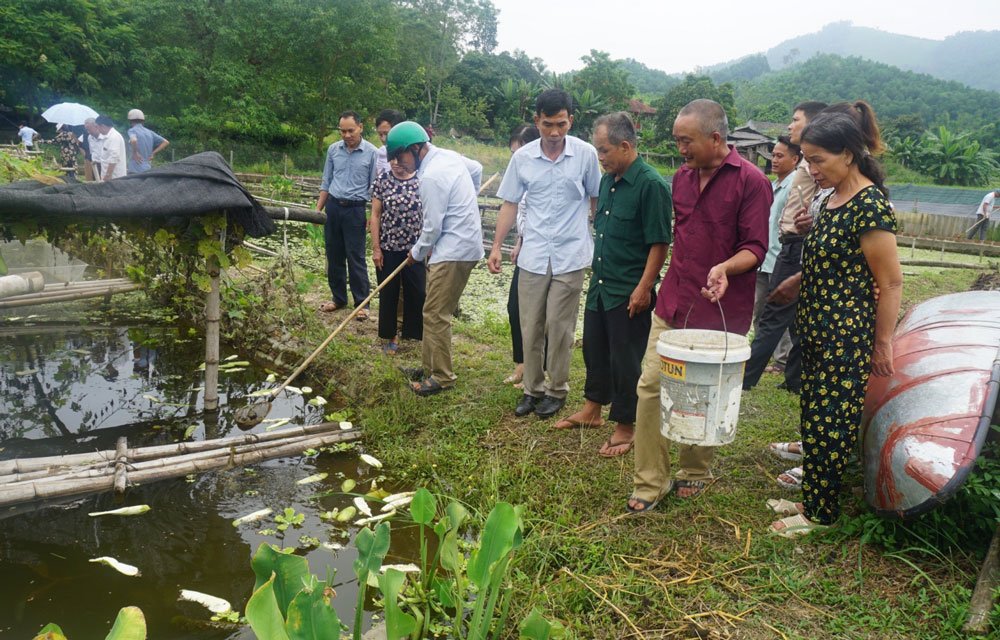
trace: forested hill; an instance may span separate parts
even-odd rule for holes
[[[948,124],[962,128],[977,128],[995,122],[1000,111],[1000,93],[966,87],[958,82],[941,80],[928,75],[904,71],[892,66],[855,57],[844,58],[831,54],[820,54],[805,62],[781,71],[770,71],[748,82],[736,83],[736,110],[752,117],[760,117],[752,112],[753,107],[778,103],[788,106],[809,98],[829,102],[863,99],[870,103],[881,118],[894,118],[902,115],[919,114],[926,124]]]
[[[817,53],[832,53],[844,56],[856,56],[895,66],[905,70],[929,74],[938,78],[957,81],[976,88],[1000,91],[1000,31],[979,31],[958,33],[941,40],[912,37],[871,28],[855,26],[848,22],[830,23],[818,32],[795,37],[785,41],[765,53],[770,70],[778,70],[813,57]]]
[[[630,80],[640,95],[651,96],[660,96],[673,86],[681,83],[682,77],[677,75],[669,75],[664,71],[648,67],[644,64],[631,58],[616,61],[621,69],[625,70],[629,75]]]

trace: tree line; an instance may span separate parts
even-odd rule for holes
[[[657,108],[656,116],[643,123],[641,144],[647,149],[672,154],[671,125],[677,110],[690,99],[707,96],[723,104],[734,127],[751,119],[785,123],[794,104],[803,100],[868,100],[886,126],[894,150],[898,143],[932,148],[945,127],[949,157],[961,155],[975,142],[976,170],[940,173],[933,153],[902,151],[907,165],[952,183],[980,183],[995,171],[991,149],[1000,149],[1000,93],[975,89],[866,60],[822,54],[777,72],[770,70],[765,55],[749,56],[736,64],[682,77],[652,69],[632,59],[616,60],[596,48],[582,58],[580,70],[558,75],[521,51],[497,51],[498,8],[489,0],[0,0],[0,118],[32,118],[56,101],[80,101],[121,119],[130,107],[143,108],[151,125],[171,139],[192,141],[205,148],[233,142],[282,149],[310,146],[320,155],[341,111],[353,108],[369,118],[383,108],[394,108],[437,130],[505,144],[509,130],[532,117],[534,97],[545,87],[564,88],[575,99],[575,133],[586,136],[597,115],[626,107],[630,98],[639,98]]]
[[[121,114],[138,105],[165,134],[206,143],[229,140],[282,147],[313,141],[319,151],[342,110],[353,109],[369,116],[386,107],[403,110],[411,119],[488,139],[504,139],[509,129],[533,113],[533,98],[543,87],[556,86],[572,90],[584,115],[582,126],[605,110],[620,106],[635,90],[625,73],[598,51],[577,74],[562,76],[548,72],[543,62],[518,51],[496,53],[497,7],[485,0],[0,0],[0,101],[20,114],[36,116],[51,103],[66,100],[85,102],[103,112]]]

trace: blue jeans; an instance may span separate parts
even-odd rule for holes
[[[347,306],[347,282],[349,277],[351,291],[355,306],[361,303],[369,295],[370,287],[365,259],[366,247],[366,217],[364,204],[346,207],[341,206],[334,198],[328,198],[325,207],[327,217],[324,229],[328,282],[332,295],[333,302],[341,306]]]

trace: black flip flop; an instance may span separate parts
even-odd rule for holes
[[[424,371],[422,367],[417,367],[397,366],[398,370],[408,379],[415,382],[421,381],[424,377]]]
[[[428,378],[418,383],[418,387],[413,386],[413,384],[410,385],[410,389],[419,396],[423,397],[433,395],[449,389],[452,387],[442,387],[437,381],[432,378]]]

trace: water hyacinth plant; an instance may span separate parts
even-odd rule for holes
[[[482,528],[478,543],[467,558],[460,547],[459,531],[470,519],[467,510],[456,501],[449,502],[439,517],[439,503],[428,490],[421,488],[408,497],[410,517],[419,528],[420,570],[403,573],[391,568],[378,582],[385,602],[388,639],[406,638],[419,639],[450,626],[450,637],[466,640],[484,640],[498,635],[506,623],[511,589],[504,582],[513,553],[521,545],[523,533],[520,509],[503,502],[495,505]],[[433,555],[429,554],[428,535],[432,531],[439,541]],[[529,631],[545,628],[543,624],[532,621],[527,627]],[[383,522],[375,530],[383,529],[388,537],[388,528]],[[397,593],[404,605],[401,609],[396,601]],[[554,634],[540,637],[559,637]]]

